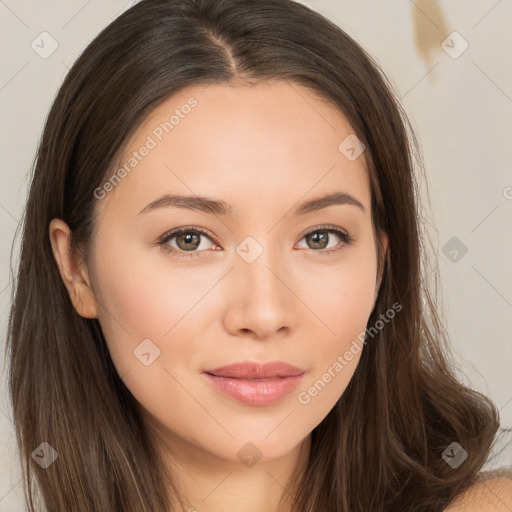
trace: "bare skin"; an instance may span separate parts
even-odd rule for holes
[[[449,507],[445,509],[445,512],[510,512],[512,509],[512,478],[506,478],[500,477],[487,481],[479,482],[471,486],[454,501]]]
[[[192,511],[274,511],[293,470],[308,461],[311,431],[324,419],[345,390],[360,360],[361,350],[344,359],[342,370],[333,373],[332,366],[352,348],[366,327],[379,290],[380,274],[371,215],[371,198],[364,152],[352,161],[338,147],[354,131],[340,110],[318,98],[301,86],[284,82],[269,82],[251,86],[195,86],[180,92],[154,110],[135,133],[125,151],[123,163],[152,137],[156,144],[119,183],[98,200],[99,215],[90,262],[83,262],[69,252],[69,228],[61,219],[54,219],[48,228],[54,254],[77,313],[87,318],[99,318],[116,369],[138,402],[166,457],[177,470],[179,484]],[[252,407],[220,393],[206,379],[203,371],[243,360],[264,362],[282,360],[306,370],[298,388],[275,404]],[[206,196],[231,204],[232,217],[175,207],[161,207],[138,213],[164,193]],[[336,204],[300,215],[293,215],[297,204],[334,192],[348,193],[363,205]],[[198,102],[160,141],[154,130],[192,97]],[[167,231],[181,227],[206,229],[191,242],[175,236],[164,244],[175,252],[166,252],[157,242]],[[147,367],[133,353],[145,338],[161,352]],[[245,446],[262,457],[250,467],[239,458],[239,451]],[[355,240],[347,244],[337,232],[325,232],[325,225],[349,234]],[[320,378],[324,384],[316,394],[307,392]],[[387,235],[380,233],[382,244],[387,248]],[[315,228],[316,237],[306,234]]]

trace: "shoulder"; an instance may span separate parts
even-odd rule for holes
[[[508,473],[503,473],[504,477],[501,474],[481,477],[453,502],[444,512],[512,512],[512,474]]]

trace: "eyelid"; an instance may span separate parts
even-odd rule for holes
[[[330,225],[326,224],[327,225],[321,225],[313,227],[307,230],[302,234],[300,239],[301,239],[311,233],[318,231],[327,230],[325,231],[332,230],[338,232],[340,232],[348,236],[350,236],[348,232],[342,228],[339,227],[334,225]]]
[[[346,230],[337,226],[333,225],[324,224],[313,227],[304,232],[300,237],[299,241],[301,241],[307,236],[312,233],[319,231],[326,231],[331,233],[334,232],[342,241],[341,247],[337,247],[328,249],[316,250],[310,249],[314,255],[323,255],[331,253],[335,253],[340,251],[351,245],[358,240],[353,236]]]
[[[190,231],[195,232],[207,238],[212,242],[214,246],[220,246],[216,239],[208,230],[194,226],[189,225],[176,228],[170,230],[165,233],[157,240],[157,244],[166,252],[175,254],[179,257],[201,257],[206,250],[196,251],[183,251],[170,246],[166,247],[168,241],[178,235]],[[299,242],[303,240],[308,235],[317,231],[323,231],[334,232],[342,241],[341,247],[317,250],[309,249],[314,253],[318,255],[326,254],[339,251],[350,245],[357,240],[347,231],[337,226],[325,224],[311,227],[300,235]]]
[[[215,247],[219,245],[216,241],[214,236],[210,234],[208,230],[194,226],[183,226],[181,227],[172,229],[164,233],[156,242],[157,246],[166,253],[181,258],[187,258],[191,259],[203,257],[206,250],[196,251],[186,251],[180,250],[168,245],[169,241],[182,233],[192,231],[204,236],[210,240]]]
[[[175,228],[165,232],[162,236],[158,238],[157,242],[161,242],[170,238],[177,235],[182,234],[180,233],[191,231],[199,233],[210,239],[215,245],[219,245],[215,238],[213,234],[212,234],[207,230],[203,228],[200,228],[196,226],[182,226],[184,227]]]

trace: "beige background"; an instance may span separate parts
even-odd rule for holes
[[[512,44],[512,0],[449,1],[413,0],[310,0],[305,3],[332,19],[374,56],[391,80],[413,124],[423,148],[432,207],[428,223],[439,256],[426,270],[439,269],[442,286],[442,303],[462,379],[472,387],[489,394],[500,408],[504,428],[512,428],[512,146],[511,141],[512,101],[512,68],[509,61]],[[11,289],[9,258],[16,227],[21,217],[27,193],[27,176],[49,107],[67,71],[79,54],[98,32],[134,2],[119,0],[0,0],[0,29],[2,34],[0,87],[2,168],[0,174],[0,322],[2,329],[2,357]],[[2,373],[0,387],[0,512],[23,511],[22,492],[10,406],[5,393],[5,377]],[[59,43],[56,52],[44,59],[32,49],[31,43],[46,31]],[[512,465],[512,445],[499,456],[493,466]],[[468,248],[461,258],[460,245]],[[19,243],[18,238],[13,250],[16,257]]]

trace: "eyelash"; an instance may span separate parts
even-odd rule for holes
[[[174,254],[178,257],[187,258],[202,257],[202,253],[206,252],[205,250],[199,251],[184,251],[173,248],[167,244],[171,239],[182,234],[191,232],[205,236],[216,245],[219,245],[208,232],[200,228],[189,226],[172,230],[166,233],[159,239],[157,243],[165,252]],[[333,233],[339,236],[343,243],[341,247],[328,249],[317,250],[311,249],[315,255],[321,255],[328,254],[340,251],[351,245],[356,240],[350,234],[335,227],[330,225],[326,225],[316,227],[303,234],[301,240],[310,234],[317,232],[324,232]]]

